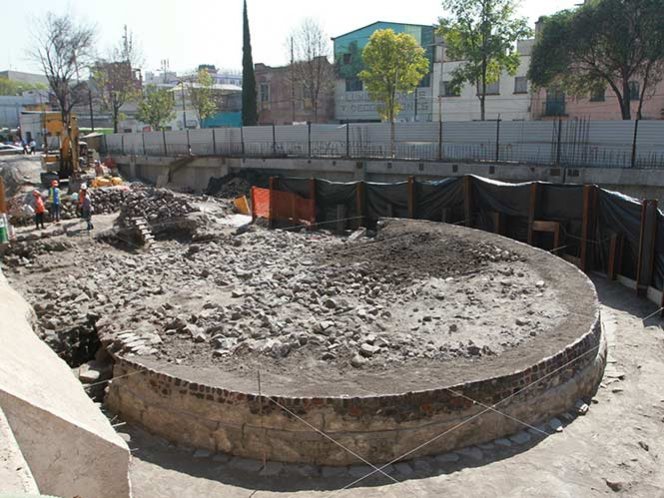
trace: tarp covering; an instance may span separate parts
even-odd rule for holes
[[[476,211],[476,223],[479,228],[491,231],[495,230],[492,219],[489,215],[492,211],[506,215],[506,235],[517,240],[527,241],[529,203],[530,199],[530,183],[509,184],[485,180],[477,177],[471,177],[472,200]]]
[[[359,224],[357,207],[357,182],[348,183],[332,182],[325,180],[317,180],[316,191],[317,217],[319,221],[327,222],[337,219],[337,205],[343,205],[345,208],[345,216],[350,224]]]
[[[575,256],[579,254],[580,248],[583,213],[583,185],[564,185],[544,183],[539,183],[537,219],[560,222],[564,246],[564,252]]]
[[[658,210],[657,221],[657,231],[655,249],[653,279],[653,286],[660,290],[664,290],[664,213],[660,210]]]
[[[367,215],[369,219],[375,220],[381,217],[386,217],[390,216],[404,218],[408,217],[408,182],[390,183],[375,183],[367,182],[365,190]]]
[[[464,196],[461,178],[449,178],[444,180],[423,182],[416,182],[415,186],[416,196],[416,218],[439,221],[442,219],[442,211],[446,208],[451,210],[454,219],[449,221],[455,222],[463,220],[463,214]]]
[[[624,238],[624,245],[619,273],[632,279],[636,278],[641,217],[641,205],[637,199],[616,192],[600,189],[599,195],[598,218],[598,229],[597,248],[599,260],[603,270],[607,270],[611,234],[621,234]]]

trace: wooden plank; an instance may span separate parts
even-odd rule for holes
[[[617,274],[616,267],[616,263],[618,256],[620,240],[620,236],[616,234],[612,234],[610,238],[609,255],[607,271],[607,275],[609,280],[615,280]]]
[[[408,197],[408,218],[415,219],[416,204],[415,181],[413,176],[409,176],[408,179],[407,189]]]
[[[5,188],[3,179],[0,176],[0,213],[6,213],[7,211],[6,205]]]
[[[275,226],[274,219],[274,193],[278,188],[278,177],[269,177],[269,187],[270,195],[269,199],[268,222],[269,227],[272,228]]]
[[[313,201],[314,207],[314,216],[311,225],[309,226],[309,230],[314,230],[316,226],[317,218],[317,212],[316,205],[317,207],[316,196],[316,182],[315,178],[309,178],[309,199]],[[310,123],[309,126],[310,129]]]
[[[554,233],[559,230],[560,223],[555,221],[535,220],[531,222],[532,230],[534,232],[545,232]]]
[[[530,188],[529,210],[528,215],[528,230],[527,241],[529,245],[533,244],[534,237],[533,236],[533,224],[537,215],[537,209],[538,185],[536,182],[532,182]]]
[[[469,227],[473,227],[473,213],[472,190],[472,177],[468,176],[464,176],[463,180],[464,198],[464,224]]]
[[[636,290],[638,295],[643,296],[647,293],[647,289],[651,283],[654,269],[655,249],[655,245],[657,233],[657,201],[653,200],[644,200],[642,204],[640,234],[637,263]]]
[[[344,235],[345,231],[346,223],[346,206],[343,204],[338,204],[336,207],[336,231],[338,235]]]
[[[579,268],[585,272],[588,270],[588,246],[591,230],[592,204],[593,206],[592,198],[595,193],[594,186],[590,185],[584,185],[583,190],[582,223],[580,249],[579,257],[580,261]]]
[[[366,226],[365,213],[366,215],[365,204],[365,182],[361,181],[357,183],[356,192],[356,207],[358,219],[358,227]]]

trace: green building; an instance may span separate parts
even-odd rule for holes
[[[397,23],[379,21],[333,38],[336,75],[335,94],[335,118],[341,122],[379,122],[380,118],[376,110],[376,104],[369,99],[361,80],[356,76],[363,69],[362,52],[375,30],[390,29],[397,33],[407,33],[413,36],[425,50],[430,63],[430,72],[423,79],[417,92],[403,97],[402,110],[398,118],[401,121],[432,121],[432,97],[431,78],[434,59],[435,29],[433,25],[424,25]]]

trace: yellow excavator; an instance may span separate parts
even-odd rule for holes
[[[79,132],[77,116],[72,113],[68,125],[69,133],[67,133],[60,112],[44,112],[43,117],[43,128],[46,138],[45,150],[42,156],[42,170],[41,179],[43,184],[49,185],[53,179],[64,180],[69,180],[69,186],[71,190],[75,190],[80,182],[81,164],[81,158],[88,162],[87,143],[79,141]],[[49,143],[53,137],[58,137],[58,149],[49,150]]]

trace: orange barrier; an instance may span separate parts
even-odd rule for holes
[[[265,218],[269,220],[286,221],[297,223],[311,224],[315,224],[315,200],[307,199],[292,193],[275,190],[252,187],[251,193],[252,215],[254,219],[258,217]]]

